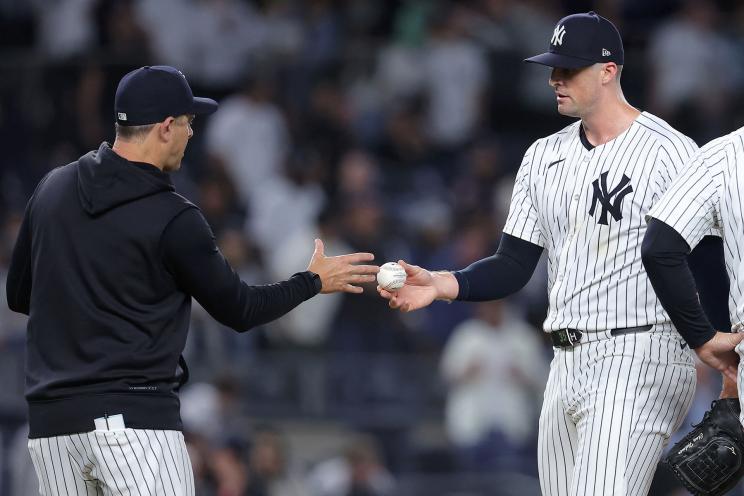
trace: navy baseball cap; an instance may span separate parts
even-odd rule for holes
[[[613,62],[619,65],[624,64],[624,52],[622,40],[619,32],[611,21],[593,12],[574,14],[563,18],[557,23],[551,38],[548,52],[525,59],[525,62],[536,63],[552,67],[567,68],[580,68],[599,63]]]
[[[216,111],[218,106],[217,102],[208,98],[194,97],[191,89],[183,73],[175,68],[168,66],[145,66],[130,72],[121,79],[116,90],[114,106],[116,123],[126,126],[146,125],[160,122],[170,116],[175,117],[188,114],[201,115],[210,114]]]

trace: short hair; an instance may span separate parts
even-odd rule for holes
[[[115,122],[115,127],[116,137],[128,141],[140,141],[144,139],[154,127],[157,124],[150,124],[135,126],[125,126]]]

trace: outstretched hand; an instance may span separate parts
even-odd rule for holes
[[[383,289],[379,286],[377,288],[379,294],[388,301],[390,308],[399,309],[404,312],[408,312],[425,307],[432,303],[436,299],[442,297],[442,292],[438,284],[438,277],[440,280],[443,276],[437,273],[433,273],[418,266],[408,264],[401,259],[397,262],[405,269],[407,277],[404,285],[398,290],[390,291]]]
[[[739,357],[734,349],[744,338],[744,333],[716,332],[712,339],[695,349],[697,356],[705,363],[709,366],[719,371],[731,380],[736,382]]]
[[[362,293],[364,289],[357,284],[372,282],[376,279],[375,274],[379,271],[379,267],[375,265],[354,265],[362,262],[366,262],[374,260],[374,255],[370,253],[356,253],[330,257],[325,256],[323,241],[315,238],[315,249],[307,269],[319,275],[322,283],[321,293],[345,292],[354,293]]]

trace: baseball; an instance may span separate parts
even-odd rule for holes
[[[404,268],[396,262],[389,262],[382,265],[377,275],[377,280],[380,287],[389,291],[393,291],[401,288],[404,284],[406,280],[406,273]]]

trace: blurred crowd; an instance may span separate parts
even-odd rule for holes
[[[197,119],[181,171],[172,176],[179,192],[201,207],[225,256],[246,282],[261,285],[306,269],[316,236],[325,240],[327,254],[370,250],[379,264],[402,259],[433,269],[457,269],[494,252],[509,204],[514,174],[529,143],[570,123],[557,114],[546,68],[523,64],[521,59],[546,50],[556,20],[568,13],[595,10],[617,23],[627,45],[623,87],[631,104],[660,116],[701,144],[744,124],[744,4],[735,0],[461,0],[28,0],[0,0],[0,280],[4,276],[23,209],[38,180],[50,169],[70,162],[113,137],[113,94],[121,76],[142,65],[169,64],[183,70],[196,94],[218,99],[221,109],[206,120]],[[184,423],[200,494],[220,496],[362,496],[448,494],[442,474],[485,474],[491,494],[531,494],[536,475],[535,446],[537,418],[551,350],[539,330],[547,301],[543,266],[525,289],[505,302],[437,304],[409,315],[391,311],[370,285],[362,296],[328,295],[308,301],[279,321],[242,335],[223,328],[195,304],[186,355],[193,381],[183,391]],[[7,385],[0,410],[2,494],[34,494],[32,476],[24,466],[22,380],[25,318],[0,305],[0,372]],[[693,418],[699,417],[717,391],[717,378],[703,369]],[[430,491],[406,484],[412,474],[429,474]]]

